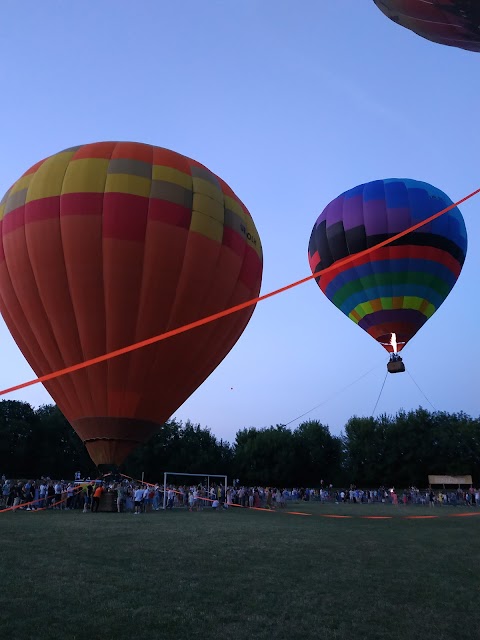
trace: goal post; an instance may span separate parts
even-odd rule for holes
[[[222,478],[224,482],[225,500],[227,499],[227,475],[206,473],[205,474],[177,472],[166,471],[164,474],[163,501],[163,509],[166,510],[167,488],[167,476],[199,477],[207,479],[207,493],[209,496],[210,488],[210,478]]]

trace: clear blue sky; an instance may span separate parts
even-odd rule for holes
[[[1,118],[0,192],[4,192],[33,163],[66,147],[101,140],[133,140],[170,148],[198,160],[227,181],[249,208],[261,237],[264,251],[263,294],[309,274],[307,247],[313,223],[328,202],[342,192],[365,181],[389,177],[408,177],[430,182],[457,200],[480,186],[478,113],[480,108],[480,55],[429,43],[389,21],[370,0],[177,0],[77,2],[11,2],[2,5],[0,42]],[[338,434],[351,415],[371,415],[384,377],[387,355],[379,344],[338,311],[311,281],[294,290],[259,304],[245,333],[221,365],[175,415],[208,426],[218,436],[232,441],[238,428],[286,423],[318,404],[328,402],[306,416],[329,425]],[[478,369],[479,360],[480,196],[461,207],[470,237],[466,265],[450,297],[404,350],[405,365],[436,409],[479,416]],[[430,406],[407,374],[388,377],[376,413]],[[34,376],[2,322],[0,326],[0,387],[4,388]],[[35,406],[52,401],[39,384],[6,397],[28,401]],[[373,367],[374,371],[342,393],[337,393]]]

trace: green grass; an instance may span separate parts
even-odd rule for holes
[[[141,640],[160,638],[167,640],[282,640],[307,639],[478,640],[480,619],[480,554],[478,548],[480,516],[468,518],[446,517],[467,509],[347,505],[324,506],[305,503],[290,508],[314,514],[310,517],[235,509],[224,512],[156,512],[144,515],[70,512],[21,512],[0,514],[0,637],[10,640]],[[434,520],[409,520],[397,516],[431,514],[442,516]],[[330,519],[318,517],[326,512],[354,516],[350,519]],[[358,515],[395,515],[390,520],[366,520]]]

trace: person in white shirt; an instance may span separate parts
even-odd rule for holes
[[[140,514],[143,501],[144,491],[141,487],[137,487],[137,488],[134,493],[134,514]]]

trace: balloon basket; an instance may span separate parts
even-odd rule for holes
[[[387,369],[389,373],[395,373],[404,372],[405,370],[405,366],[402,360],[397,360],[393,361],[393,360],[387,363]]]
[[[102,495],[100,500],[99,507],[99,512],[117,512],[117,491],[108,491]]]

